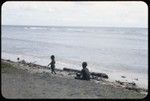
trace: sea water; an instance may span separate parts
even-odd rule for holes
[[[81,65],[84,60],[88,63],[87,69],[88,67],[91,72],[100,72],[108,74],[110,80],[132,81],[136,83],[143,88],[147,88],[148,84],[148,28],[131,28],[95,27],[78,27],[56,26],[12,26],[4,25],[1,27],[2,31],[1,35],[2,43],[1,51],[3,59],[9,59],[17,62],[17,57],[20,57],[21,61],[23,59],[29,62],[34,62],[41,65],[47,66],[50,61],[50,56],[55,54],[56,60],[56,68],[63,69],[64,67],[77,69],[81,70],[82,69]],[[127,78],[121,78],[121,76],[125,76]],[[138,78],[138,80],[134,79]]]

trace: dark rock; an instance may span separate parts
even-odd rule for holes
[[[125,83],[118,80],[115,81],[121,85],[123,85]]]
[[[121,76],[123,78],[127,78],[125,76]]]
[[[134,86],[136,86],[136,83],[132,82],[133,83],[127,83]]]
[[[108,79],[108,75],[104,73],[100,73],[92,72],[91,75],[94,76],[100,77]]]
[[[131,83],[129,82],[122,82],[117,80],[115,81],[121,85],[124,85],[126,89],[132,90],[136,90],[137,88],[136,87],[136,83],[132,82]]]
[[[138,78],[133,79],[137,81],[138,81]]]
[[[118,80],[115,81],[121,85],[132,86],[136,86],[136,83],[134,82],[122,82]]]
[[[141,91],[141,89],[136,87],[130,86],[126,86],[125,88],[129,90],[133,90],[139,92]]]
[[[11,61],[9,60],[5,60],[9,62]]]

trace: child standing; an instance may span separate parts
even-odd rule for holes
[[[51,65],[51,71],[52,75],[54,72],[56,75],[55,68],[55,56],[53,55],[51,55],[51,61],[48,65],[48,66]]]

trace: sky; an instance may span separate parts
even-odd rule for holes
[[[2,19],[2,25],[26,25],[47,26],[89,26],[108,27],[141,27],[148,28],[148,7],[146,3],[141,1],[92,1],[69,1],[71,2],[65,1],[37,1],[8,1],[2,4],[2,16],[1,14]]]

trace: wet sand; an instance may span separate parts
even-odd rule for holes
[[[147,96],[145,95],[147,94],[142,94],[133,90],[126,89],[120,86],[115,86],[109,82],[105,81],[101,81],[91,80],[90,81],[78,80],[74,79],[74,76],[67,72],[63,71],[56,71],[57,73],[56,75],[52,74],[46,69],[40,70],[40,68],[34,68],[32,65],[31,67],[15,62],[8,61],[4,60],[1,60],[2,66],[1,70],[1,74],[2,78],[1,77],[2,89],[2,96],[6,98],[13,99],[13,98],[26,99],[54,99],[52,98],[61,99],[142,99]]]

